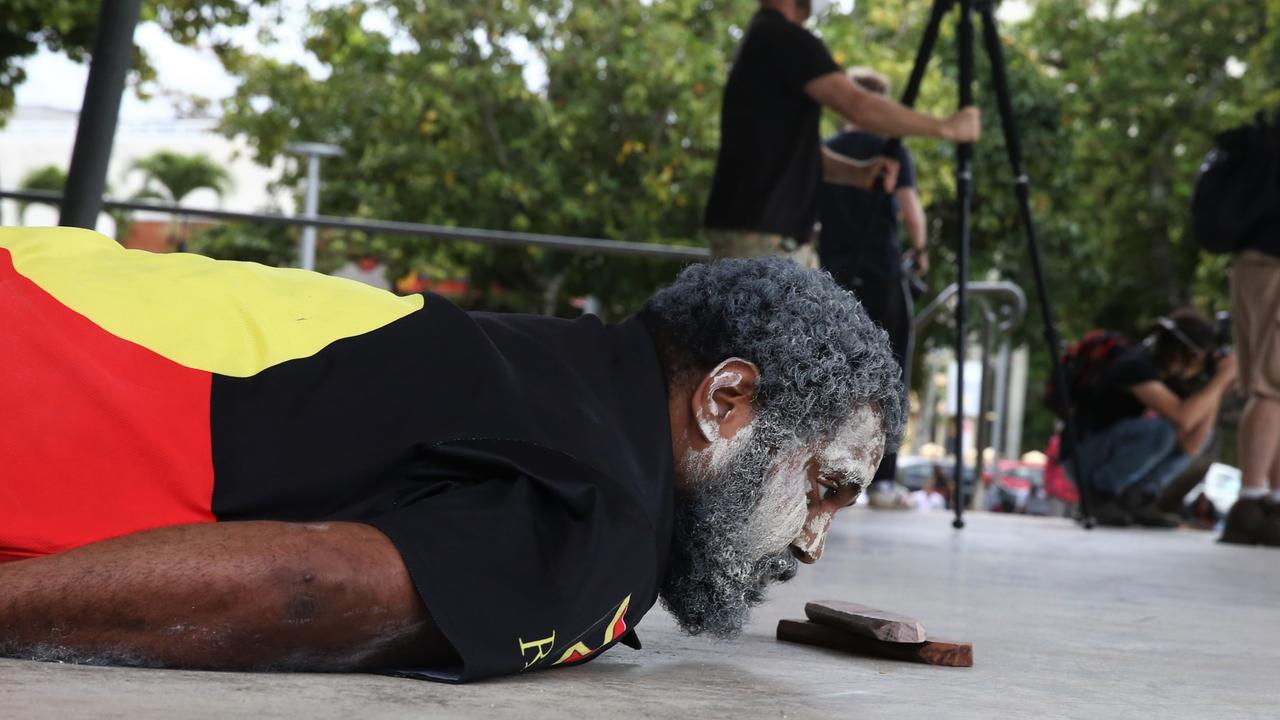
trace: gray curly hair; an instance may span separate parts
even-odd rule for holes
[[[887,453],[898,448],[905,421],[905,396],[899,367],[890,350],[887,333],[872,323],[853,294],[837,285],[827,273],[804,268],[782,257],[730,259],[687,267],[671,285],[659,291],[646,304],[642,313],[666,365],[669,383],[678,383],[687,372],[707,372],[729,356],[753,361],[762,372],[756,399],[757,410],[775,426],[789,428],[801,442],[828,440],[857,406],[871,404],[881,412]]]

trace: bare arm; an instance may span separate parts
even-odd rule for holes
[[[1203,419],[1195,426],[1186,432],[1178,434],[1177,440],[1180,448],[1184,454],[1193,455],[1198,453],[1208,439],[1216,422],[1217,408],[1215,408],[1213,414]]]
[[[1235,380],[1235,356],[1228,356],[1219,361],[1218,371],[1205,387],[1184,399],[1179,397],[1164,383],[1157,381],[1146,382],[1133,387],[1131,391],[1146,406],[1171,422],[1177,431],[1181,449],[1187,454],[1193,454],[1199,450],[1215,422],[1223,393]]]
[[[855,125],[874,133],[895,137],[919,136],[939,138],[959,142],[974,142],[979,139],[981,125],[978,110],[972,107],[965,108],[944,120],[916,112],[888,99],[860,89],[841,72],[832,72],[814,79],[805,84],[804,91],[812,98],[823,105],[831,108]]]
[[[893,159],[879,156],[868,161],[861,161],[836,153],[824,144],[822,148],[823,180],[829,183],[866,188],[870,188],[877,177],[883,173],[885,187],[892,188],[896,186],[898,163]]]
[[[400,556],[387,538],[370,526],[351,523],[304,524],[271,522],[237,522],[170,527],[105,541],[54,556],[0,565],[0,656],[92,663],[235,670],[358,670],[411,664],[422,668],[454,662],[454,653],[416,594]]]
[[[895,195],[902,220],[908,236],[912,251],[916,260],[916,274],[922,276],[928,272],[927,238],[926,233],[926,219],[918,192],[914,187],[904,187],[896,190]]]

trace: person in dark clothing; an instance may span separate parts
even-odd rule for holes
[[[1207,446],[1223,395],[1236,379],[1236,355],[1220,350],[1212,325],[1194,310],[1181,310],[1159,319],[1149,335],[1140,343],[1118,348],[1075,403],[1080,444],[1078,460],[1092,494],[1093,510],[1100,524],[1118,526],[1136,523],[1157,527],[1177,525],[1177,519],[1164,514],[1155,506],[1160,493]],[[1211,356],[1215,367],[1211,377],[1198,392],[1185,392],[1186,385],[1203,374]]]
[[[456,682],[590,661],[618,642],[638,646],[634,627],[659,599],[689,634],[735,635],[768,585],[819,559],[832,516],[855,501],[905,423],[897,368],[877,327],[830,277],[778,257],[693,265],[622,323],[463,311],[437,295],[404,297],[322,274],[193,256],[129,251],[103,235],[72,228],[0,229],[0,648],[2,656],[84,663],[247,670],[369,670]]]
[[[970,106],[943,120],[924,115],[857,87],[841,72],[824,44],[801,26],[812,10],[808,0],[761,0],[738,49],[724,93],[721,120],[721,143],[705,216],[713,257],[789,254],[804,265],[817,266],[811,240],[817,215],[821,180],[868,187],[883,173],[887,188],[894,188],[897,165],[879,158],[864,163],[824,150],[818,134],[821,107],[830,107],[848,121],[868,131],[893,136],[926,136],[971,143],[981,136],[978,110]]]
[[[835,280],[858,296],[870,318],[888,332],[891,348],[901,367],[905,368],[910,359],[906,357],[912,322],[911,296],[903,283],[902,268],[904,260],[899,237],[899,217],[905,227],[910,244],[908,259],[917,276],[923,276],[928,270],[925,216],[916,186],[914,166],[909,152],[903,144],[896,157],[899,169],[896,187],[888,197],[866,188],[824,181],[821,192],[821,232],[818,250],[821,267],[831,273]],[[887,140],[851,124],[826,142],[826,150],[855,161],[864,161],[880,155]],[[847,74],[855,85],[876,96],[888,96],[891,82],[883,75],[866,68],[854,68]],[[876,474],[876,480],[893,480],[896,472],[896,453],[885,456]]]

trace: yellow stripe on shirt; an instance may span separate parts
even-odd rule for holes
[[[0,246],[10,251],[16,270],[68,307],[114,335],[143,346],[186,367],[245,378],[281,362],[311,356],[333,341],[376,330],[423,307],[422,296],[401,297],[357,282],[297,269],[273,268],[254,263],[215,260],[187,253],[158,254],[126,249],[108,237],[83,229],[55,227],[51,228],[0,228]]]

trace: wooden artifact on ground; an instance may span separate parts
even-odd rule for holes
[[[776,637],[780,640],[893,659],[934,665],[960,667],[972,667],[973,656],[971,643],[955,642],[933,638],[917,643],[891,642],[854,634],[845,630],[802,620],[783,619],[779,623]]]
[[[805,610],[807,617],[815,623],[844,630],[860,636],[892,643],[921,643],[927,640],[925,629],[919,621],[908,616],[841,601],[818,601],[806,603]]]

